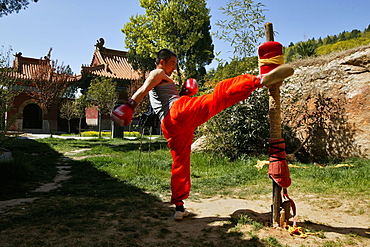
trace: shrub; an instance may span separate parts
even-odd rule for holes
[[[247,154],[250,155],[254,155],[264,153],[267,151],[266,145],[269,134],[268,108],[268,99],[267,90],[257,90],[259,91],[254,91],[248,99],[226,109],[215,116],[199,128],[198,135],[206,135],[207,147],[207,151],[219,153],[232,159],[239,158]]]

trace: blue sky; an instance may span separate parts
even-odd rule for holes
[[[13,53],[22,52],[23,56],[38,58],[45,56],[52,46],[52,59],[57,60],[65,65],[70,65],[74,73],[79,74],[81,65],[90,64],[97,39],[101,37],[105,38],[105,47],[120,50],[125,50],[124,43],[124,36],[121,30],[131,15],[146,13],[144,9],[140,7],[139,0],[108,0],[104,1],[90,0],[39,0],[38,3],[31,3],[27,9],[0,18],[0,46],[12,47]],[[291,42],[295,43],[312,38],[324,37],[355,29],[364,30],[370,23],[369,15],[370,9],[370,0],[259,0],[266,6],[266,22],[272,22],[277,33],[275,40],[286,46]],[[213,23],[226,18],[218,8],[225,5],[227,1],[223,0],[208,0],[207,5],[211,10],[212,32],[217,26]],[[215,51],[221,53],[219,58],[227,59],[232,56],[232,48],[227,44],[214,38]],[[209,67],[214,67],[217,65],[214,61]]]

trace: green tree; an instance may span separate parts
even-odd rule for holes
[[[88,106],[88,102],[87,97],[86,95],[82,95],[74,101],[74,116],[77,118],[79,118],[79,136],[81,136],[81,130],[82,120],[86,115],[86,109]]]
[[[116,90],[116,83],[112,79],[102,78],[96,78],[91,81],[91,84],[87,91],[86,95],[91,104],[97,107],[99,115],[98,123],[99,127],[99,138],[101,138],[101,116],[105,114],[110,114],[113,110],[116,103],[118,99],[118,93],[114,90]]]
[[[183,70],[187,77],[193,77],[199,79],[204,75],[205,71],[204,67],[211,63],[214,56],[213,53],[214,48],[210,32],[210,10],[207,8],[204,0],[197,1],[187,0],[140,0],[140,5],[147,10],[144,15],[130,16],[130,22],[126,23],[122,31],[125,35],[125,44],[128,49],[128,57],[135,67],[143,71],[153,70],[155,54],[162,48],[168,48],[174,51],[178,55],[179,75],[180,82]]]
[[[31,2],[38,2],[38,0],[30,0],[32,1],[26,0],[5,0],[0,2],[0,17],[5,16],[14,12],[18,13],[21,9],[26,9],[30,1]]]
[[[317,42],[318,46],[319,46],[323,45],[323,41],[321,37],[320,37]]]
[[[64,102],[63,102],[60,107],[60,117],[64,119],[67,119],[68,123],[68,133],[70,133],[70,121],[75,115],[74,105],[74,101],[68,100]]]
[[[231,17],[227,20],[220,20],[215,24],[220,28],[214,35],[219,39],[229,42],[234,49],[233,54],[242,58],[252,55],[255,51],[260,38],[264,37],[264,28],[265,16],[263,15],[264,7],[263,3],[257,3],[255,4],[253,0],[230,0],[227,4],[226,8],[222,7],[220,8],[226,16]]]
[[[370,32],[370,23],[368,26],[364,31],[365,32]]]
[[[307,42],[300,42],[295,46],[295,50],[297,54],[298,54],[300,58],[304,58],[312,56],[314,56],[316,53],[317,46],[318,47],[316,42],[312,40],[311,40]]]
[[[19,91],[15,85],[17,80],[10,76],[13,70],[10,66],[10,54],[13,49],[6,50],[5,50],[4,46],[0,54],[0,147],[4,147],[7,142],[6,133],[13,124],[16,118],[16,114],[11,117],[8,117],[7,113],[13,109],[13,105],[12,103],[15,96],[19,94]]]

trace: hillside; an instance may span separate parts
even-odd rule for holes
[[[283,120],[286,125],[292,128],[294,138],[298,138],[297,143],[303,143],[302,148],[297,154],[308,154],[312,157],[321,157],[325,156],[345,157],[353,155],[362,155],[369,156],[370,144],[370,130],[369,126],[370,118],[370,45],[358,48],[307,59],[295,61],[290,63],[295,69],[294,75],[281,87]]]

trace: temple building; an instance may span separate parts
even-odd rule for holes
[[[124,103],[128,98],[130,86],[131,85],[140,83],[141,75],[133,69],[126,56],[127,52],[123,51],[106,48],[104,46],[105,42],[103,38],[100,38],[95,46],[96,48],[93,54],[93,57],[90,65],[83,65],[81,69],[81,76],[80,87],[86,91],[92,79],[100,77],[111,79],[117,83],[116,91],[119,93],[119,98],[117,102],[117,105]],[[86,123],[90,126],[98,126],[98,110],[91,108],[86,111]],[[102,115],[102,130],[111,130],[111,125],[112,123],[108,115]]]
[[[7,112],[6,118],[9,119],[15,115],[16,119],[14,123],[9,130],[11,131],[39,133],[63,132],[67,131],[67,120],[59,118],[59,103],[53,103],[49,109],[49,112],[41,107],[27,92],[34,86],[34,82],[40,77],[41,70],[47,70],[52,71],[52,62],[50,59],[50,49],[48,56],[39,59],[22,56],[20,52],[15,55],[15,59],[13,63],[13,72],[11,72],[10,77],[15,80],[15,84],[19,87],[21,92],[13,99],[12,111]],[[70,84],[77,83],[78,77],[69,74],[65,74],[65,80],[69,81]]]
[[[48,133],[67,132],[67,128],[68,124],[66,119],[61,119],[59,115],[60,103],[53,104],[48,112],[27,93],[32,88],[40,73],[40,66],[52,66],[52,62],[50,58],[51,49],[49,55],[39,59],[22,56],[22,53],[16,53],[13,65],[14,72],[11,73],[11,77],[16,80],[16,85],[21,88],[21,93],[14,98],[13,105],[13,109],[7,113],[8,119],[15,115],[17,116],[15,122],[10,130],[13,131],[37,133]],[[144,80],[144,76],[133,69],[126,56],[127,52],[104,47],[104,39],[100,38],[95,45],[95,49],[90,65],[81,65],[81,75],[76,76],[68,74],[67,79],[70,83],[81,89],[82,94],[86,93],[93,79],[98,78],[105,78],[112,79],[116,85],[116,90],[119,96],[116,106],[126,102],[128,98]],[[138,130],[141,126],[151,127],[155,128],[153,133],[159,133],[159,124],[158,119],[155,115],[149,108],[149,104],[141,102],[140,106],[143,110],[136,112],[145,112],[142,116],[134,117],[132,123],[129,127],[122,128],[116,125],[110,120],[109,115],[102,115],[100,129],[120,133],[112,136],[121,137],[124,131]],[[96,107],[86,109],[86,121],[83,121],[83,129],[98,130],[99,122],[99,115]],[[71,125],[71,132],[77,132],[78,130],[78,119],[71,119],[77,123]],[[73,99],[60,98],[60,102]]]

